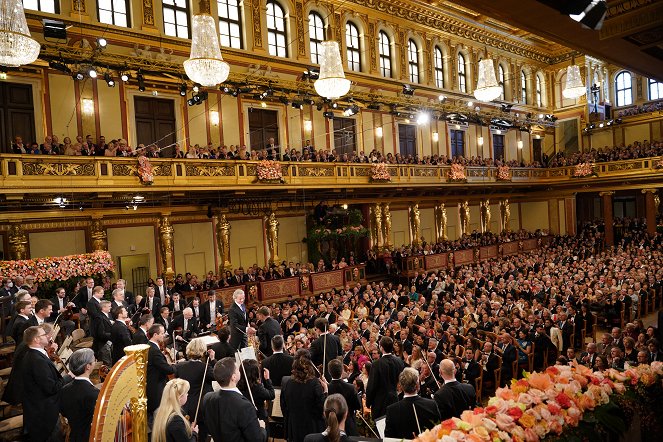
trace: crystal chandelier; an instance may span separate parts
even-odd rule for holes
[[[328,99],[336,99],[347,94],[350,89],[351,84],[350,80],[346,79],[344,72],[338,44],[336,41],[325,41],[321,43],[320,70],[319,79],[314,82],[314,86],[316,91],[319,95]]]
[[[586,88],[582,80],[579,67],[572,60],[572,64],[567,68],[567,74],[566,79],[565,86],[562,92],[563,96],[568,99],[576,99],[586,94]]]
[[[474,96],[479,100],[483,102],[489,102],[499,97],[502,92],[502,88],[497,81],[494,68],[493,61],[492,59],[484,59],[479,62],[478,69],[478,80],[476,89],[474,91]]]
[[[184,68],[187,75],[191,80],[203,86],[212,87],[224,82],[228,77],[230,69],[229,64],[224,61],[221,55],[219,39],[214,18],[208,14],[198,14],[193,17],[192,24],[192,40],[190,58],[183,62]]]
[[[23,6],[22,0],[0,0],[0,66],[16,67],[32,63],[38,58],[40,50],[40,44],[32,38],[28,28]]]

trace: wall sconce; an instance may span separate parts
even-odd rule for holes
[[[305,131],[307,132],[311,132],[312,130],[312,121],[308,120],[304,120],[304,122],[303,126]]]
[[[535,135],[534,138],[536,139],[540,139],[540,135]]]
[[[477,141],[478,146],[483,146],[484,142],[484,141],[483,137],[479,137],[478,136]]]
[[[433,132],[432,135],[432,141],[434,142],[438,142],[439,138],[439,136],[438,132]]]
[[[518,149],[522,149],[523,147],[523,142],[522,140],[518,140],[517,143],[517,145]]]
[[[381,127],[377,127],[376,126],[375,131],[376,136],[381,138],[383,135],[383,128]]]
[[[91,99],[83,99],[82,102],[82,112],[86,114],[93,114],[94,112],[94,101]]]
[[[210,111],[210,121],[212,125],[217,126],[219,125],[220,120],[218,111]]]

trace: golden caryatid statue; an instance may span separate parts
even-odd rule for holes
[[[491,218],[490,205],[489,198],[484,201],[480,201],[480,223],[481,233],[485,233],[490,231],[490,222]]]
[[[162,271],[169,280],[174,274],[174,266],[173,262],[174,252],[174,229],[171,224],[168,216],[162,216],[159,223],[159,241],[162,264]]]
[[[500,213],[500,225],[501,231],[509,231],[510,211],[509,199],[505,199],[500,201],[499,205]]]
[[[90,235],[92,251],[94,252],[101,251],[108,251],[107,236],[106,231],[103,226],[101,219],[93,219],[90,226]]]
[[[382,208],[379,203],[377,203],[370,207],[370,211],[371,235],[371,241],[372,247],[377,253],[381,250],[383,246],[382,235],[383,230],[382,225]]]
[[[278,237],[279,223],[273,210],[269,215],[264,218],[266,234],[268,249],[270,256],[269,262],[277,264],[279,263],[278,248]]]
[[[417,204],[409,207],[409,214],[410,234],[411,242],[413,246],[418,246],[421,241],[420,218],[420,212]]]
[[[392,248],[391,233],[392,219],[391,221],[390,204],[388,203],[382,203],[382,215],[383,219],[382,226],[382,240],[384,249],[390,250]]]
[[[12,260],[20,260],[27,259],[28,242],[28,238],[23,229],[21,222],[11,223],[8,237],[9,245],[9,258]]]
[[[470,234],[470,215],[469,202],[465,200],[463,203],[459,203],[458,207],[459,211],[460,225],[460,236],[466,235]]]
[[[232,270],[230,250],[230,235],[231,225],[227,220],[225,214],[220,215],[216,220],[217,245],[221,262],[219,272],[227,270]]]
[[[436,242],[440,242],[444,241],[448,239],[447,230],[447,214],[445,204],[441,203],[434,207],[435,229]]]

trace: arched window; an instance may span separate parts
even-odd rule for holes
[[[502,65],[498,64],[498,82],[501,88],[501,92],[500,97],[501,100],[505,100],[505,95],[506,97],[505,90],[506,92],[505,79],[505,74]]]
[[[524,104],[528,104],[528,97],[527,82],[526,75],[524,71],[521,71],[521,103]]]
[[[28,9],[51,13],[59,13],[59,2],[55,0],[24,0],[23,3],[24,9]]]
[[[444,60],[442,50],[436,46],[434,50],[434,58],[435,80],[436,86],[439,88],[444,88]]]
[[[414,40],[410,39],[408,41],[408,53],[409,73],[410,83],[419,83],[419,65],[418,48]]]
[[[323,18],[317,12],[311,12],[309,15],[309,28],[310,44],[311,62],[319,65],[320,49],[321,51],[320,44],[325,40],[325,31]]]
[[[460,91],[464,93],[468,92],[467,91],[466,82],[466,71],[465,58],[460,52],[458,55],[458,86]]]
[[[535,84],[536,100],[536,104],[539,108],[543,106],[542,93],[542,83],[540,75],[536,75],[535,78]]]
[[[630,73],[626,71],[623,71],[616,76],[615,84],[616,96],[616,107],[631,105],[633,103],[632,92],[632,77]]]
[[[653,79],[649,79],[648,81],[649,99],[652,100],[663,99],[663,82],[658,82]]]
[[[382,76],[390,78],[392,76],[391,69],[391,44],[390,39],[386,32],[380,30],[379,37],[379,56],[380,72]]]
[[[268,48],[269,55],[283,57],[288,57],[287,48],[287,35],[285,13],[281,5],[275,1],[269,0],[266,5],[267,9]]]
[[[353,71],[360,72],[361,70],[361,48],[360,44],[359,31],[356,25],[351,22],[346,22],[346,40],[347,56],[348,68]]]
[[[190,38],[189,27],[189,8],[186,0],[162,0],[162,7],[164,27],[165,35],[187,39]]]
[[[242,36],[241,30],[242,22],[240,14],[240,0],[217,0],[219,20],[220,43],[223,46],[240,49],[242,48]]]

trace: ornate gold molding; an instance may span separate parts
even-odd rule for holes
[[[262,35],[261,12],[261,0],[250,0],[251,14],[252,19],[253,39],[253,47],[254,49],[258,48],[261,49],[263,48]]]
[[[151,28],[155,27],[154,11],[154,7],[153,0],[142,0],[143,21],[143,25]]]
[[[303,10],[303,4],[300,0],[295,3],[296,34],[297,39],[298,56],[306,56],[305,32]]]
[[[9,248],[9,258],[12,260],[20,260],[27,259],[28,255],[28,238],[21,222],[11,223],[8,236]]]
[[[280,259],[278,255],[278,241],[279,223],[276,217],[276,214],[272,211],[269,215],[264,218],[265,230],[267,240],[267,244],[269,253],[269,263],[279,264]]]
[[[230,235],[231,225],[227,220],[225,214],[221,214],[221,217],[216,217],[216,232],[217,244],[220,260],[219,273],[221,274],[223,270],[232,270],[231,256],[230,251]]]

